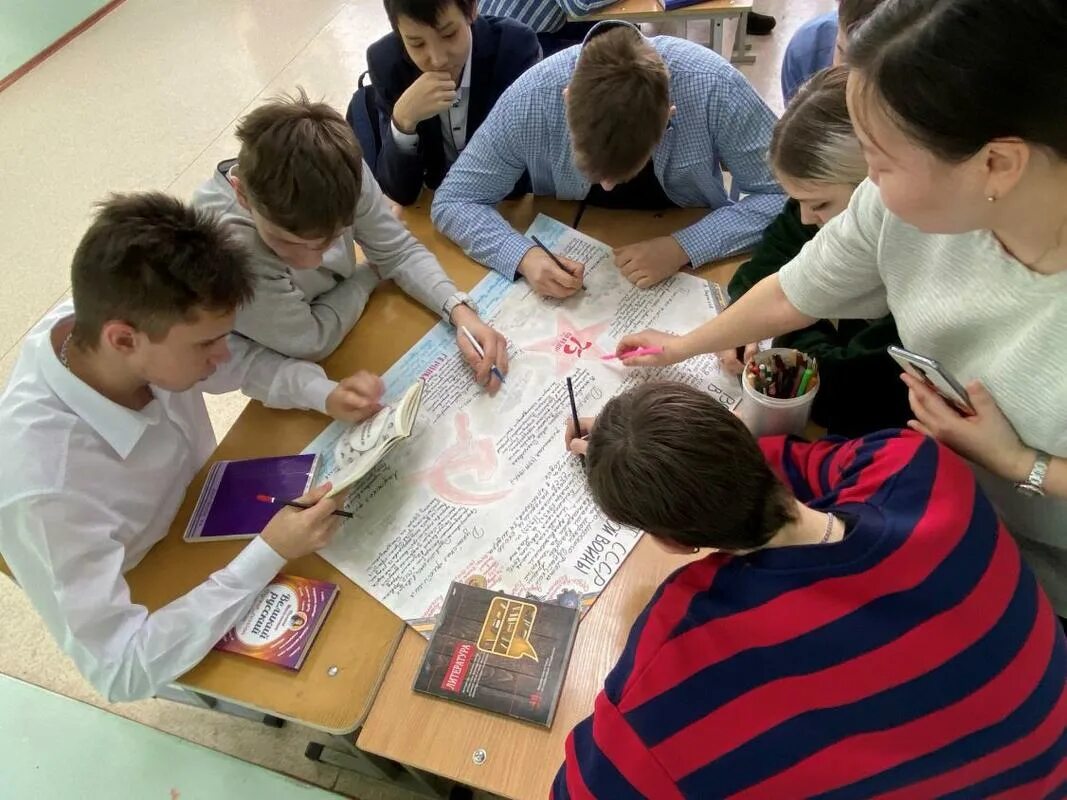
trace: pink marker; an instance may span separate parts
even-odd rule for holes
[[[601,359],[606,361],[608,360],[629,358],[647,355],[655,355],[663,353],[663,347],[654,346],[652,347],[642,347],[633,349],[620,354],[613,354],[601,356]]]

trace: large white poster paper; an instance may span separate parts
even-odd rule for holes
[[[459,580],[515,594],[588,607],[633,548],[641,533],[609,523],[592,503],[578,459],[564,452],[563,430],[570,413],[563,379],[572,377],[580,414],[593,416],[609,398],[647,379],[680,380],[708,391],[732,409],[741,398],[737,380],[723,377],[712,355],[662,369],[626,369],[616,361],[603,361],[624,334],[649,327],[682,333],[710,319],[720,307],[718,287],[691,275],[679,274],[649,291],[632,287],[613,265],[610,248],[542,215],[529,230],[554,251],[586,264],[585,291],[563,302],[540,299],[524,281],[513,283],[493,273],[472,291],[483,317],[509,338],[510,367],[505,388],[492,398],[473,382],[455,344],[453,330],[441,322],[384,375],[390,398],[421,377],[427,381],[414,435],[391,453],[354,487],[347,507],[355,514],[322,555],[362,588],[428,636],[451,580]],[[345,426],[333,424],[308,449],[328,453]]]

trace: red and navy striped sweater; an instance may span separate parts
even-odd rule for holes
[[[708,798],[1028,798],[1067,797],[1067,644],[1049,604],[962,460],[945,448],[914,433],[886,431],[857,441],[805,442],[775,438],[760,442],[767,459],[800,500],[819,510],[832,510],[847,522],[846,539],[836,544],[769,549],[741,557],[715,554],[680,569],[664,583],[633,627],[627,646],[596,701],[593,715],[576,727],[566,743],[566,761],[554,782],[553,799]]]

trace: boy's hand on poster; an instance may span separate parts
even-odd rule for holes
[[[569,272],[562,269],[553,261],[552,257],[538,247],[532,247],[523,257],[517,270],[540,296],[563,299],[571,296],[581,289],[585,268],[584,264],[562,256],[556,256]]]
[[[664,236],[618,248],[614,250],[615,263],[625,277],[638,288],[647,289],[663,281],[676,273],[689,262],[689,257],[673,237]]]
[[[579,420],[582,435],[578,436],[575,429],[573,420],[568,419],[565,431],[565,445],[568,451],[574,454],[583,456],[587,453],[588,447],[588,442],[587,438],[595,424],[595,417],[581,417]]]
[[[458,305],[452,314],[452,322],[456,329],[456,337],[457,343],[464,358],[475,373],[475,380],[480,385],[485,386],[490,395],[494,395],[501,387],[500,376],[506,375],[508,368],[507,341],[504,336],[481,320],[475,312],[466,305]],[[466,328],[482,348],[484,355],[478,353],[475,347],[462,332],[462,328]]]

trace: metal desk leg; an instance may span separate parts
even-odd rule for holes
[[[738,17],[737,26],[731,58],[731,62],[735,64],[750,64],[755,62],[755,57],[749,53],[751,46],[747,41],[747,33],[748,11],[742,11]]]
[[[361,750],[353,743],[359,732],[345,736],[331,736],[329,746],[316,742],[310,742],[305,749],[305,756],[312,760],[321,762],[377,780],[401,787],[430,798],[447,798],[453,786],[451,782],[413,768],[403,766],[393,761]]]
[[[709,20],[711,24],[711,39],[712,37],[711,48],[717,53],[724,56],[723,38],[724,40],[723,20],[720,16]]]
[[[232,716],[260,722],[271,727],[280,728],[284,726],[285,721],[279,718],[223,701],[210,696],[201,694],[177,685],[172,685],[161,688],[156,694],[157,698],[195,707],[212,710]]]

